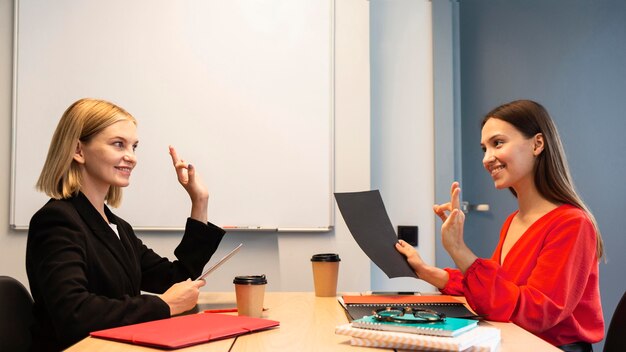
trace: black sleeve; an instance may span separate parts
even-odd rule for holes
[[[142,276],[141,289],[148,292],[163,293],[176,282],[197,278],[206,264],[215,252],[224,235],[224,230],[210,223],[206,224],[188,217],[182,240],[174,252],[177,260],[171,261],[160,256],[146,246],[137,238],[133,235],[139,253]]]

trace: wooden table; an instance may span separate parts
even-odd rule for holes
[[[266,292],[264,306],[269,309],[264,312],[264,318],[280,321],[280,327],[268,330],[240,336],[236,338],[221,340],[177,350],[178,351],[230,351],[234,352],[293,351],[345,351],[358,352],[375,351],[380,352],[385,350],[374,348],[354,347],[349,345],[349,337],[334,334],[335,326],[349,322],[345,314],[335,297],[315,297],[312,292]],[[511,323],[481,322],[481,324],[494,326],[502,330],[501,352],[556,351],[560,350],[521,328]],[[159,351],[161,350],[87,337],[67,350],[71,352],[84,351]],[[211,309],[236,307],[234,292],[222,293],[214,293],[202,292],[200,300],[202,308]]]

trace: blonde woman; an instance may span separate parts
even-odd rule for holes
[[[180,183],[190,196],[191,210],[182,240],[174,252],[178,260],[172,261],[160,256],[144,245],[127,222],[115,215],[108,206],[117,207],[121,202],[122,188],[129,185],[132,172],[137,163],[136,149],[138,145],[136,120],[125,110],[107,101],[92,99],[81,99],[70,106],[63,115],[52,138],[47,157],[36,187],[51,198],[31,219],[27,242],[26,265],[30,287],[34,300],[33,351],[55,351],[64,349],[87,336],[91,331],[165,318],[187,311],[195,306],[203,281],[194,281],[217,248],[224,234],[223,230],[207,222],[208,191],[193,167],[179,158],[174,148],[170,147],[170,154]],[[160,295],[142,294],[143,290]]]
[[[500,233],[500,240],[491,259],[478,258],[466,245],[463,238],[464,215],[459,208],[460,186],[455,181],[451,188],[451,202],[434,206],[434,212],[444,221],[441,229],[443,246],[455,262],[457,269],[441,269],[425,264],[416,250],[402,240],[396,245],[420,278],[440,289],[443,294],[464,295],[470,305],[476,312],[496,321],[511,321],[566,351],[592,351],[591,344],[603,340],[604,324],[599,289],[599,261],[603,256],[603,243],[594,218],[575,191],[557,130],[546,109],[534,101],[519,100],[498,107],[488,113],[482,122],[481,146],[484,152],[483,165],[492,178],[496,189],[509,189],[517,197],[518,209],[506,219]]]

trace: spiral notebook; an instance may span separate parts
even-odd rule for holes
[[[412,350],[445,351],[493,351],[497,350],[501,336],[500,330],[494,327],[478,326],[470,330],[455,337],[446,337],[387,331],[381,331],[354,327],[350,323],[337,326],[335,329],[335,334],[350,336],[352,345],[403,349]]]
[[[353,296],[345,295],[341,297],[340,302],[344,308],[350,320],[358,319],[370,315],[377,309],[389,306],[415,307],[420,308],[430,309],[446,315],[446,317],[471,319],[480,319],[481,317],[470,311],[463,303],[451,296],[420,296],[398,295],[367,295]]]
[[[433,347],[417,346],[400,342],[387,342],[383,341],[352,337],[349,342],[353,346],[388,348],[401,350],[436,351],[447,351],[444,349],[438,349]],[[463,350],[463,352],[498,352],[500,349],[500,336],[496,336],[494,335]]]
[[[476,327],[479,321],[475,320],[453,318],[445,318],[445,320],[440,322],[424,323],[410,323],[382,322],[378,320],[373,316],[366,316],[352,321],[352,326],[355,327],[376,330],[387,331],[391,331],[411,333],[426,335],[454,337],[466,332]]]

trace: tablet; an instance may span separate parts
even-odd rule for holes
[[[221,265],[229,259],[235,254],[237,253],[242,246],[241,242],[239,245],[222,258],[216,263],[210,267],[195,280],[200,280],[204,279]]]

